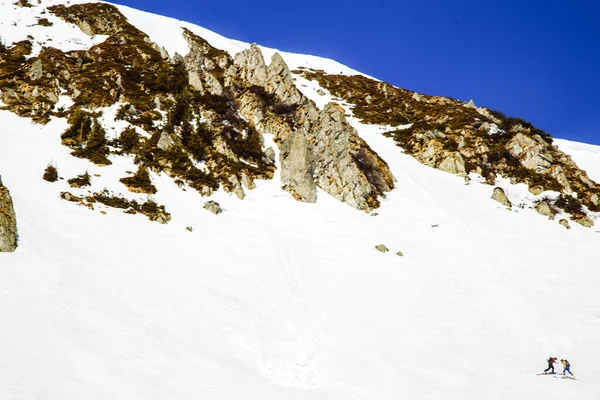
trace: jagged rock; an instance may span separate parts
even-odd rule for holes
[[[567,194],[572,194],[574,190],[572,190],[568,179],[563,169],[560,165],[554,165],[549,171],[551,176],[552,176],[561,184],[563,188],[563,192]]]
[[[535,185],[537,186],[530,187],[528,188],[529,192],[536,196],[539,195],[544,192],[544,187],[540,185]]]
[[[520,159],[522,165],[539,173],[546,173],[552,165],[553,159],[552,155],[549,153],[548,144],[544,141],[540,139],[536,140],[520,132],[519,132],[507,143],[506,148],[510,151],[511,155]]]
[[[232,175],[230,176],[229,176],[228,180],[231,185],[231,187],[229,187],[225,186],[226,190],[228,190],[235,194],[242,201],[245,197],[245,193],[243,189],[242,185],[237,176],[233,175]]]
[[[594,222],[587,216],[582,216],[573,220],[575,221],[575,222],[585,227],[589,227],[587,228],[594,226]]]
[[[205,87],[208,91],[210,93],[214,95],[221,96],[223,95],[224,91],[222,86],[218,79],[212,74],[210,73],[206,73],[205,76]]]
[[[304,97],[295,85],[291,74],[287,65],[279,53],[275,53],[272,57],[271,62],[267,69],[268,80],[265,87],[267,91],[278,96],[284,105],[291,105],[303,103]]]
[[[383,253],[389,252],[389,250],[385,245],[381,244],[374,247],[379,251]]]
[[[563,219],[562,218],[559,222],[559,224],[563,226],[568,229],[571,229],[570,225],[568,221],[569,220]]]
[[[274,163],[275,162],[276,154],[273,148],[272,147],[268,147],[265,151],[265,157],[272,163]]]
[[[317,91],[317,94],[321,96],[325,96],[326,94],[326,92],[321,88],[320,87]]]
[[[418,102],[421,102],[422,100],[420,95],[416,92],[414,94],[413,92],[412,99]]]
[[[346,121],[344,109],[334,103],[327,104],[322,110],[318,110],[314,104],[303,96],[294,84],[293,78],[287,66],[279,54],[275,54],[265,72],[265,64],[260,51],[255,45],[235,56],[235,64],[242,80],[247,85],[257,85],[262,87],[283,105],[292,106],[296,109],[293,124],[263,107],[259,101],[246,92],[237,99],[240,112],[246,119],[252,121],[262,132],[273,134],[280,146],[281,177],[284,190],[288,191],[298,200],[310,202],[316,201],[316,187],[319,187],[336,198],[358,209],[369,211],[378,205],[377,196],[392,189],[394,180],[387,164],[376,155]]]
[[[175,147],[176,146],[176,142],[172,135],[168,133],[163,131],[160,136],[157,146],[160,149],[164,151],[168,151]]]
[[[377,195],[393,187],[394,178],[385,162],[379,158],[357,134],[355,130],[346,122],[343,109],[335,103],[328,103],[319,114],[319,120],[310,133],[310,143],[314,143],[313,154],[315,161],[315,179],[319,187],[336,198],[356,208],[369,212],[372,208],[371,201],[376,201]]]
[[[18,238],[16,217],[14,211],[13,202],[8,189],[2,185],[0,180],[0,252],[12,252],[16,250],[18,244],[17,242]]]
[[[234,63],[238,68],[238,72],[241,79],[252,85],[264,87],[267,85],[267,67],[261,51],[254,42],[249,48],[237,54],[234,59]]]
[[[465,162],[462,156],[459,152],[454,152],[452,153],[447,153],[446,157],[438,164],[438,169],[457,175],[464,177],[466,177],[467,173],[465,167]]]
[[[206,209],[216,215],[216,214],[220,214],[222,212],[222,208],[220,206],[217,202],[211,200],[206,202],[205,203],[203,208]]]
[[[467,103],[466,102],[465,107],[470,108],[477,109],[477,108],[473,100],[472,99]]]
[[[556,213],[556,212],[547,201],[543,200],[545,201],[540,201],[535,207],[535,208],[538,213],[551,219],[553,219]]]
[[[598,206],[600,204],[600,200],[598,194],[595,194],[595,193],[590,196],[590,202],[595,205]]]
[[[315,203],[317,198],[316,185],[313,176],[313,158],[305,132],[299,131],[293,133],[282,141],[280,150],[281,180],[284,189],[291,194],[298,200],[311,203]]]
[[[190,51],[183,59],[184,64],[188,74],[189,85],[202,93],[206,90],[211,94],[221,96],[224,92],[222,84],[213,73],[216,68],[216,64],[207,56],[215,49],[203,39],[193,33],[190,30],[183,28],[183,35],[187,42]],[[225,60],[224,66],[228,64],[228,59]]]
[[[491,198],[508,207],[512,207],[512,205],[510,201],[506,195],[503,189],[497,186],[494,190]]]
[[[252,190],[256,188],[256,185],[253,179],[245,173],[243,172],[241,175],[241,182],[243,186],[244,188],[245,186],[248,190]]]

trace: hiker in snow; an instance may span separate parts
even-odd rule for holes
[[[554,364],[557,362],[557,358],[555,357],[551,357],[547,360],[548,364],[548,368],[545,370],[544,371],[545,375],[547,372],[551,370],[550,374],[555,374],[554,368]]]
[[[567,372],[572,376],[573,376],[572,372],[570,370],[570,363],[565,359],[561,359],[561,363],[562,363],[564,369],[563,370],[563,374],[564,376],[566,371]]]

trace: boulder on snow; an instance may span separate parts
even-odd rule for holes
[[[218,203],[214,201],[206,201],[203,208],[206,209],[216,215],[216,214],[220,214],[222,211],[222,209]]]
[[[398,251],[396,254],[397,256],[401,257],[405,256],[404,255],[402,251]]]
[[[389,250],[385,245],[381,244],[374,247],[379,251],[383,253],[389,252]]]
[[[538,213],[551,219],[553,219],[556,213],[556,212],[547,201],[543,200],[543,201],[538,202],[535,208]]]
[[[563,226],[568,229],[571,229],[570,225],[568,221],[569,220],[563,219],[562,218],[559,222],[559,224]]]
[[[512,204],[506,195],[503,189],[499,187],[496,187],[493,192],[491,198],[508,207],[512,207]]]

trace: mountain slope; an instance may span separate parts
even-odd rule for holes
[[[422,165],[385,136],[388,126],[364,125],[355,118],[347,118],[362,140],[385,161],[398,182],[380,203],[376,217],[346,206],[319,188],[317,203],[301,203],[281,189],[281,158],[275,157],[273,179],[256,179],[256,190],[245,190],[245,200],[219,189],[209,197],[219,202],[225,212],[216,216],[203,209],[205,199],[196,190],[182,190],[166,171],[150,172],[156,204],[165,204],[172,220],[164,226],[95,202],[92,210],[62,200],[60,192],[86,193],[72,188],[66,180],[89,171],[93,192],[105,189],[142,202],[148,195],[129,193],[118,180],[137,167],[132,156],[108,155],[111,165],[101,166],[71,155],[71,149],[61,144],[61,136],[70,125],[64,118],[53,117],[43,126],[5,110],[1,111],[0,166],[3,182],[11,191],[19,224],[20,246],[12,255],[0,254],[0,341],[2,347],[0,392],[7,398],[28,399],[115,398],[132,399],[272,399],[390,399],[394,398],[485,399],[595,399],[599,390],[600,359],[598,294],[600,249],[596,230],[573,224],[570,231],[527,208],[536,198],[525,185],[497,179],[515,205],[509,210],[490,199],[493,188],[474,175],[469,185],[460,177]],[[595,179],[600,175],[600,151],[597,147],[560,140],[558,145]],[[537,375],[550,355],[569,358],[578,382]],[[145,32],[177,22],[119,7],[133,25]],[[333,62],[282,54],[293,69],[305,62],[314,69],[338,68]],[[237,52],[236,44],[192,26],[187,27],[217,48]],[[110,136],[128,125],[113,118],[118,107],[108,106],[100,119]],[[315,94],[321,87],[302,81],[298,88],[322,110],[330,98]],[[55,164],[63,180],[51,184],[40,177],[49,162]],[[263,148],[271,145],[278,152],[275,135],[265,134]],[[373,247],[384,243],[392,252],[382,254]],[[173,55],[175,49],[148,34]]]

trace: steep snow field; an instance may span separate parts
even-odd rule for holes
[[[570,231],[525,207],[508,210],[490,199],[492,187],[474,182],[467,186],[461,178],[421,165],[380,134],[381,127],[364,126],[351,119],[362,137],[388,162],[398,182],[374,217],[353,209],[320,192],[317,204],[300,204],[280,189],[279,177],[262,182],[242,201],[221,191],[211,197],[222,205],[225,213],[216,216],[201,208],[205,200],[192,190],[182,191],[165,175],[151,176],[159,191],[153,198],[173,215],[167,226],[99,206],[93,211],[59,199],[59,192],[69,190],[66,180],[89,170],[95,191],[104,187],[126,194],[118,179],[134,168],[132,159],[115,158],[112,166],[99,167],[69,155],[69,149],[60,144],[60,134],[66,127],[65,120],[54,120],[44,127],[0,110],[0,172],[13,197],[19,225],[20,246],[15,254],[0,254],[0,399],[263,399],[526,399],[599,399],[600,387],[600,269],[599,229],[573,225]],[[596,179],[600,179],[600,147],[559,140],[556,142]],[[538,375],[550,355],[570,359],[577,381]],[[149,34],[176,22],[121,7],[130,20]],[[50,184],[40,178],[48,162],[54,163],[64,180]],[[526,205],[532,200],[520,186],[502,182],[510,196]],[[335,62],[310,59],[312,68],[337,68]],[[302,90],[317,101],[314,84],[298,80]],[[236,42],[205,36],[230,52]],[[384,255],[373,248],[380,243],[391,248]],[[165,46],[180,40],[164,34]],[[304,56],[285,55],[287,60],[306,60]]]

